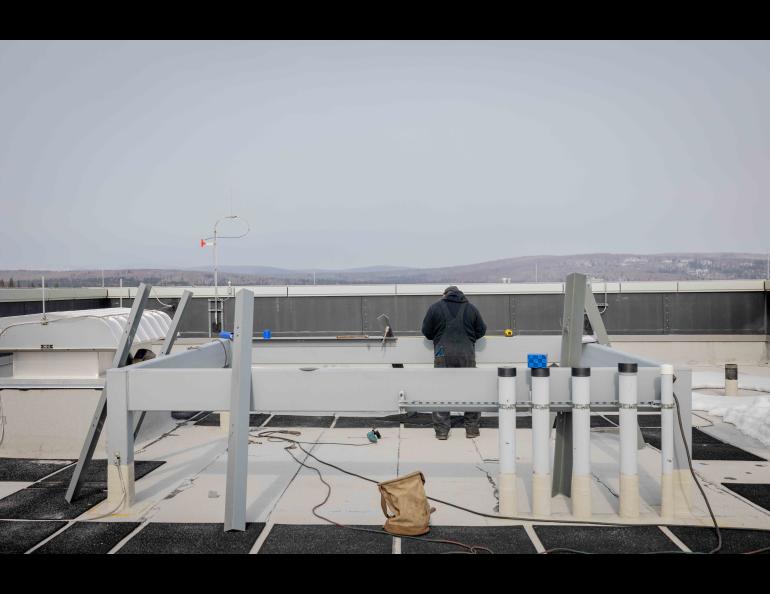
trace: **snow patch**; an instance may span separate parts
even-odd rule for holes
[[[723,421],[732,424],[744,434],[760,441],[766,446],[770,446],[770,396],[761,395],[753,396],[729,396],[709,395],[692,392],[692,409],[704,411],[713,416],[722,417]],[[724,389],[724,377],[717,373],[703,372],[693,374],[693,389]],[[744,389],[770,392],[770,378],[747,376],[743,378],[739,377],[739,388]]]

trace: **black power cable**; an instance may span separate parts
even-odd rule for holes
[[[476,554],[480,551],[485,551],[490,554],[494,553],[489,548],[478,545],[469,545],[456,541],[445,539],[436,539],[417,536],[395,535],[383,530],[372,529],[352,526],[339,523],[320,514],[316,511],[328,502],[332,492],[331,485],[324,479],[322,474],[318,468],[306,464],[294,456],[289,449],[290,446],[284,450],[300,465],[316,472],[320,481],[327,487],[327,493],[323,501],[313,507],[312,512],[314,516],[338,527],[356,531],[380,534],[391,536],[436,544],[446,544],[460,547],[467,550],[455,552],[470,554]],[[336,444],[339,445],[356,445],[354,444]],[[301,450],[306,453],[304,449],[300,447]]]
[[[590,526],[634,527],[639,525],[610,522],[566,520],[562,519],[543,519],[519,516],[506,516],[487,513],[475,510],[433,497],[427,496],[428,500],[482,517],[530,522]],[[677,419],[681,437],[687,457],[689,470],[705,502],[714,526],[715,534],[717,538],[717,546],[706,554],[714,554],[721,550],[723,544],[720,528],[707,496],[698,479],[692,464],[692,459],[684,437],[684,430],[678,398],[673,394],[676,405]],[[293,443],[309,457],[320,463],[346,474],[377,485],[378,481],[350,471],[320,459],[309,451],[302,447],[302,444],[310,444],[324,445],[324,442],[303,442],[271,434],[278,433],[287,433],[298,434],[298,432],[278,431],[263,432],[256,436]],[[331,487],[321,477],[321,473],[317,468],[306,465],[292,455],[293,459],[304,466],[315,470],[329,491],[327,497],[321,505],[327,501],[331,493]],[[591,553],[567,548],[555,548],[544,551],[545,553],[560,552],[558,551],[585,554]],[[358,528],[341,525],[317,514],[314,507],[314,515],[333,524],[357,530],[369,531],[369,529]],[[698,552],[687,553],[685,550],[654,552],[649,554],[698,554]],[[770,551],[770,546],[747,552],[747,554],[756,554]],[[373,444],[347,444],[328,442],[327,445],[375,445]],[[417,537],[408,537],[423,540],[431,540]],[[460,543],[452,543],[467,546]]]

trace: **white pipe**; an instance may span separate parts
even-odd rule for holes
[[[546,368],[532,368],[531,373],[532,407],[533,470],[533,502],[532,509],[534,514],[540,516],[549,516],[551,511],[550,443],[550,431],[551,427],[550,414],[550,370]]]
[[[620,517],[635,518],[639,516],[639,481],[637,467],[637,433],[638,423],[637,418],[638,386],[637,363],[618,363],[619,406],[620,460]]]
[[[571,382],[572,391],[573,419],[573,460],[571,496],[574,516],[582,519],[591,517],[591,481],[590,458],[590,368],[573,368]]]
[[[499,451],[499,475],[498,480],[499,514],[511,516],[517,514],[516,495],[516,386],[516,367],[499,367],[498,372],[498,401],[499,415],[498,419]]]
[[[661,368],[661,516],[668,519],[674,516],[673,464],[674,452],[674,409],[673,386],[673,376],[674,370],[672,365],[664,364]]]

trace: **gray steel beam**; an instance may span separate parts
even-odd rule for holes
[[[187,306],[193,294],[192,291],[185,290],[182,295],[176,309],[174,317],[159,354],[161,356],[165,356],[169,354],[177,337],[179,327]]]
[[[177,306],[174,317],[171,324],[159,353],[159,356],[165,356],[170,353],[177,336],[179,326],[186,307],[193,294],[192,291],[185,290]],[[146,415],[146,411],[142,411],[134,429],[134,441],[137,438]]]
[[[244,531],[246,526],[246,506],[249,434],[249,416],[251,401],[251,346],[253,331],[254,295],[250,290],[242,289],[236,294],[233,339],[233,355],[230,391],[230,421],[228,445],[227,474],[224,531]]]
[[[582,355],[582,341],[588,289],[587,278],[584,274],[572,273],[566,278],[562,322],[562,337],[560,357],[560,364],[562,368],[570,369],[579,366],[579,362]],[[556,419],[556,434],[552,480],[552,495],[563,494],[567,496],[571,496],[572,458],[572,442],[571,413],[563,412],[558,412]]]
[[[496,370],[492,368],[408,368],[396,370],[389,368],[322,368],[311,371],[287,368],[258,368],[252,367],[250,411],[325,413],[341,411],[398,411],[401,392],[406,405],[426,401],[433,403],[443,402],[459,411],[468,403],[492,410],[496,408],[495,394]],[[130,390],[127,403],[130,410],[160,411],[191,407],[203,410],[229,410],[231,386],[230,371],[223,369],[136,369],[128,368]],[[618,409],[616,390],[617,367],[592,367],[590,387],[592,408],[599,410]],[[571,368],[551,368],[550,381],[551,406],[571,403],[570,381]],[[660,398],[659,368],[640,367],[638,371],[639,402],[658,402]],[[518,404],[525,408],[530,402],[530,371],[520,367],[516,378]]]
[[[578,367],[582,351],[582,343],[587,287],[587,279],[585,275],[577,273],[573,273],[567,276],[565,287],[565,295],[562,322],[562,337],[560,357],[560,367]]]
[[[610,346],[609,337],[592,291],[590,288],[586,291],[585,302],[585,310],[592,328],[597,337],[598,343],[603,345]]]
[[[107,404],[108,392],[105,383],[105,388],[102,392],[98,402],[76,466],[65,496],[66,502],[71,503],[79,491],[82,481],[82,475],[85,468],[89,465],[106,419],[107,413]],[[138,288],[125,329],[117,347],[112,367],[117,368],[125,366],[130,350],[152,286],[142,283]]]
[[[371,341],[363,341],[328,338],[322,340],[317,338],[305,339],[274,339],[269,340],[255,339],[252,346],[252,364],[257,365],[313,365],[356,364],[367,365],[418,364],[433,365],[433,343],[421,337],[400,337],[383,342],[381,337]],[[499,366],[526,362],[528,353],[545,353],[550,360],[559,360],[559,336],[494,336],[483,338],[476,342],[476,364]]]

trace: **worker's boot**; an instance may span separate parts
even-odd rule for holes
[[[450,414],[447,410],[442,412],[434,412],[432,415],[433,424],[437,440],[447,440],[451,425],[450,420]]]
[[[466,412],[464,415],[464,422],[466,433],[466,438],[475,438],[480,436],[480,422],[481,412]]]

